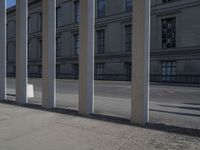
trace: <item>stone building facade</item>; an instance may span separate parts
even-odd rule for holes
[[[151,80],[158,82],[162,81],[171,82],[200,83],[200,17],[198,17],[200,13],[200,0],[152,0],[151,9]],[[116,80],[131,80],[131,64],[132,26],[131,24],[132,0],[96,0],[96,24],[95,59],[95,79]],[[79,0],[57,0],[57,25],[56,52],[57,56],[56,71],[58,78],[67,78],[74,79],[78,78],[79,66],[79,21]],[[28,69],[30,77],[40,77],[42,72],[42,67],[41,63],[42,55],[42,32],[42,13],[41,0],[29,0],[29,8],[28,27],[29,31],[28,44]],[[7,54],[8,66],[7,68],[8,76],[14,76],[16,70],[15,67],[15,57],[16,53],[15,46],[15,35],[17,31],[15,29],[15,7],[14,7],[8,9],[7,32],[8,43],[7,44]]]

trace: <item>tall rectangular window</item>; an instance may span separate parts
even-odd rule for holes
[[[6,60],[9,60],[9,44],[10,43],[6,42],[6,52],[7,50],[6,56]]]
[[[38,48],[38,55],[37,53],[38,57],[38,58],[42,58],[42,40],[39,40],[39,41],[38,45],[39,43]]]
[[[32,20],[31,22],[31,17],[28,17],[28,33],[31,33],[31,26]]]
[[[162,61],[162,80],[165,81],[171,81],[175,80],[176,70],[176,62],[174,61]]]
[[[79,55],[80,49],[80,45],[79,34],[74,34],[74,55]]]
[[[176,18],[174,17],[172,18],[170,18],[162,19],[162,48],[175,48],[176,46]]]
[[[38,16],[38,31],[42,31],[42,13],[39,13]]]
[[[57,27],[61,26],[61,7],[57,7],[56,10],[56,25]]]
[[[79,75],[79,64],[72,64],[73,68],[72,73],[73,73],[73,77],[74,79],[78,79]]]
[[[31,45],[31,41],[29,39],[28,44],[28,60],[30,59],[31,53],[30,55]]]
[[[96,66],[96,79],[101,80],[99,79],[103,79],[104,69],[104,64],[102,63],[97,63]]]
[[[74,6],[75,10],[74,8],[75,13],[74,11],[75,18],[73,19],[75,19],[75,23],[79,23],[80,21],[80,7],[79,0],[78,0],[74,2]]]
[[[59,57],[61,56],[61,39],[62,38],[58,37],[56,39],[56,56]]]
[[[100,18],[105,16],[105,0],[97,0],[97,17]]]
[[[61,72],[61,65],[60,64],[56,64],[56,74],[62,73]]]
[[[132,4],[133,0],[126,0],[126,10],[127,12],[131,12],[132,10]]]
[[[16,65],[13,65],[13,70],[14,76],[13,74],[14,78],[16,74]]]
[[[126,25],[125,28],[125,47],[126,45],[125,50],[128,52],[132,50],[132,25]]]
[[[132,70],[132,63],[130,62],[126,62],[125,65],[126,70],[126,74],[127,78],[126,79],[130,81],[131,80]]]
[[[42,65],[38,65],[38,74],[41,75],[42,75]]]
[[[101,54],[105,52],[105,30],[103,29],[101,30],[97,30],[97,35],[96,33],[97,38],[96,36],[97,42],[97,54]]]

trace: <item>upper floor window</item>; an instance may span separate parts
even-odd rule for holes
[[[7,36],[8,38],[15,37],[16,33],[16,27],[15,29],[16,25],[16,21],[14,20],[10,20],[12,21],[8,21],[7,24],[7,29],[6,27],[7,31]]]
[[[80,19],[80,9],[79,0],[78,0],[74,2],[74,6],[75,10],[74,8],[75,13],[74,11],[75,18],[73,19],[75,19],[75,23],[79,23]]]
[[[97,38],[96,36],[97,44],[97,54],[101,54],[104,53],[105,49],[105,30],[103,29],[99,30],[97,30],[97,35],[96,33]]]
[[[58,37],[56,39],[56,56],[59,57],[61,56],[61,39],[62,38]]]
[[[97,0],[97,16],[98,18],[106,16],[105,15],[105,0]]]
[[[80,49],[80,43],[79,38],[79,34],[74,34],[74,55],[79,55]]]
[[[125,47],[126,45],[125,50],[127,51],[131,51],[132,47],[132,25],[126,25],[125,28]]]
[[[175,48],[176,46],[176,19],[177,18],[174,17],[170,18],[162,19],[161,23],[162,21],[162,48]]]
[[[42,31],[42,13],[39,13],[38,16],[38,31]]]
[[[133,0],[126,0],[126,10],[127,12],[131,12],[132,10],[132,4]]]
[[[61,26],[61,7],[57,7],[56,10],[56,25],[57,27]]]
[[[32,25],[31,17],[28,17],[28,33],[31,33],[31,23]]]

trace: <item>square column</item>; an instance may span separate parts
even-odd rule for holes
[[[0,51],[0,61],[1,59],[0,68],[0,100],[5,100],[6,98],[6,40],[7,42],[6,37],[6,8],[7,8],[6,4],[6,0],[0,0],[0,46],[1,44]]]
[[[42,36],[43,48],[42,59],[43,57],[42,63],[43,67],[42,68],[42,103],[43,107],[48,108],[54,108],[56,105],[55,91],[56,87],[55,88],[56,77],[55,73],[56,61],[56,16],[56,0],[44,0],[42,1],[43,15],[43,23]]]
[[[27,29],[27,24],[28,6],[28,1],[26,0],[16,0],[16,101],[21,104],[23,104],[27,103],[27,36],[28,38]]]
[[[132,57],[132,102],[131,107],[132,105],[131,116],[131,122],[137,124],[144,124],[148,122],[149,122],[149,64],[150,42],[150,0],[134,0],[133,5],[133,23],[132,21],[133,27],[133,42]]]
[[[94,113],[94,41],[95,21],[95,1],[93,0],[81,0],[80,3],[80,50],[79,67],[80,65],[79,72],[79,113],[83,115],[88,115]]]

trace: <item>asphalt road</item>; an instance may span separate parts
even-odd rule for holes
[[[200,129],[200,88],[196,87],[165,86],[159,85],[150,85],[150,121],[153,123],[160,123],[165,124],[187,128],[196,128]],[[100,114],[125,118],[130,118],[131,104],[131,86],[130,82],[99,81],[95,81],[95,113]],[[79,89],[78,81],[72,80],[57,80],[56,94],[57,102],[57,107],[78,110],[78,87]],[[35,97],[30,99],[29,98],[29,103],[34,103],[41,104],[42,89],[41,84],[41,79],[29,79],[28,82],[34,85],[34,91]],[[9,99],[15,99],[15,79],[8,79],[7,81],[8,93]]]

